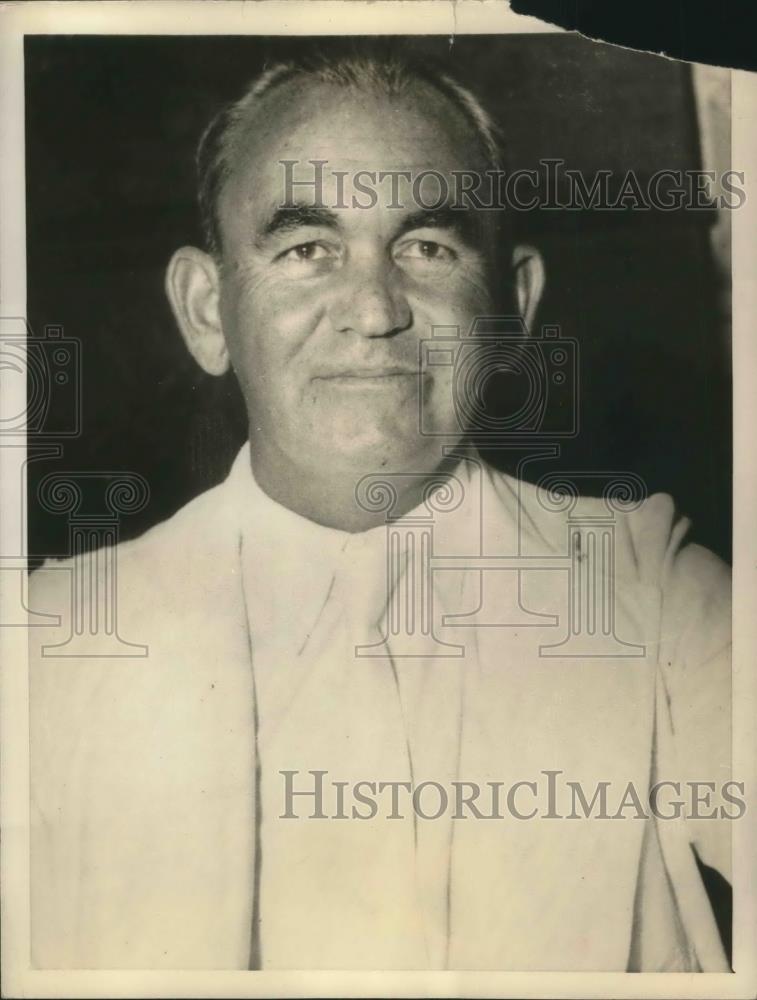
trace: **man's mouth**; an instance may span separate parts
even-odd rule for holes
[[[385,367],[358,367],[319,374],[316,379],[326,381],[330,383],[348,386],[352,385],[366,387],[373,385],[378,386],[389,386],[395,384],[401,384],[413,380],[417,380],[419,373],[417,369],[398,366],[389,366]]]

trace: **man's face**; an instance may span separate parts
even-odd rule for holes
[[[388,181],[376,185],[378,203],[368,209],[351,204],[356,172],[436,170],[446,175],[481,165],[481,156],[470,128],[446,101],[422,89],[391,102],[328,86],[299,83],[273,94],[232,150],[232,173],[222,192],[219,209],[222,237],[220,308],[225,339],[246,399],[253,449],[302,468],[428,471],[441,461],[438,433],[460,438],[453,405],[451,365],[419,370],[419,341],[430,337],[434,325],[454,326],[464,332],[488,304],[484,242],[480,216],[468,210],[428,212],[411,200],[409,183],[401,187],[399,200]],[[284,161],[298,161],[291,179],[314,181],[315,171],[309,160],[326,160],[320,201],[312,184],[287,188]],[[423,201],[430,205],[438,195],[439,184],[432,180],[421,188]]]

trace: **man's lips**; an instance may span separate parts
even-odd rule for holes
[[[412,378],[417,378],[419,373],[417,368],[411,368],[396,366],[388,366],[384,367],[357,367],[321,373],[314,378],[327,381],[367,381],[396,380]]]

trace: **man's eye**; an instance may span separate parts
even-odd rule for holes
[[[306,262],[324,259],[330,256],[328,250],[323,246],[316,242],[307,242],[290,248],[281,255],[281,259],[289,261],[302,261]]]
[[[449,269],[457,258],[457,254],[449,247],[432,240],[412,240],[398,248],[396,258],[407,266],[424,267],[435,271]]]

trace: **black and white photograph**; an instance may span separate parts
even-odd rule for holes
[[[52,997],[72,972],[139,974],[138,995],[185,995],[151,974],[196,974],[204,995],[222,996],[224,973],[242,973],[232,995],[295,995],[261,976],[303,972],[296,995],[344,995],[318,975],[343,972],[354,995],[477,995],[468,975],[539,974],[611,974],[599,996],[644,989],[645,974],[666,973],[665,996],[706,996],[706,972],[734,997],[754,972],[754,868],[747,870],[753,759],[736,748],[754,714],[754,646],[733,634],[749,613],[754,544],[733,497],[751,426],[738,405],[754,348],[737,354],[744,256],[755,236],[739,237],[753,198],[733,71],[593,40],[505,12],[461,1],[459,32],[401,2],[380,29],[370,5],[309,4],[311,31],[276,5],[202,5],[213,29],[180,26],[182,5],[169,5],[163,21],[96,20],[80,30],[60,16],[16,38],[13,129],[24,147],[1,181],[20,249],[5,231],[0,356],[8,393],[0,423],[4,495],[13,493],[19,512],[4,524],[2,632],[12,654],[4,699],[21,698],[9,739],[29,758],[6,783],[3,846],[23,861],[5,881],[6,950]],[[222,29],[223,7],[247,8]],[[455,974],[455,980],[409,980],[415,974]],[[397,973],[392,988],[364,976]]]

